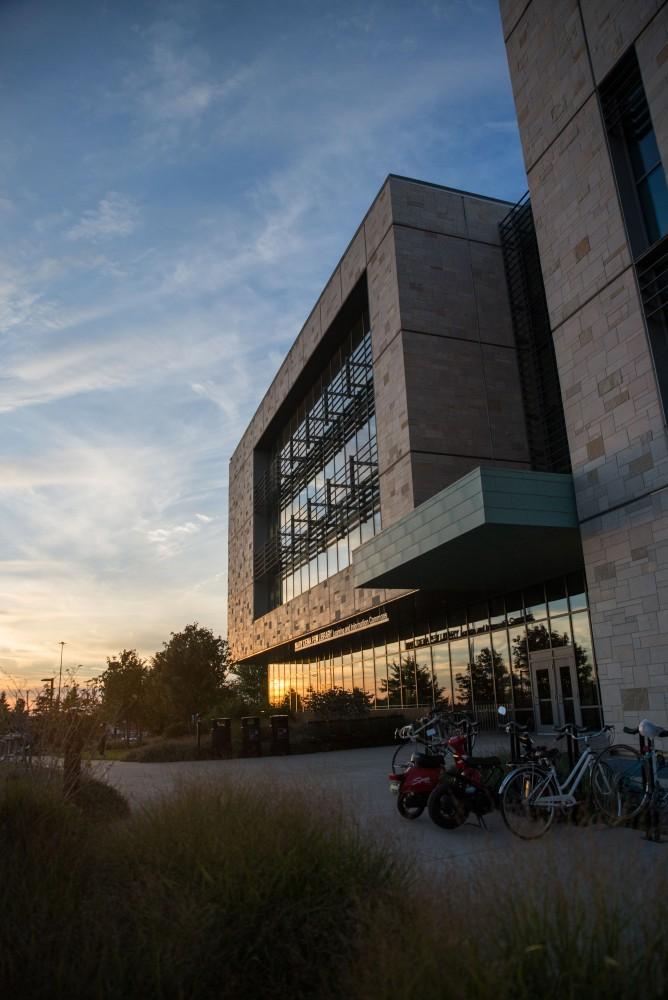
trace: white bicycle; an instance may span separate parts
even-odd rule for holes
[[[577,794],[585,776],[589,778],[589,795],[595,810],[604,820],[610,814],[611,804],[615,799],[615,777],[610,768],[599,756],[599,750],[592,749],[591,743],[603,739],[610,743],[614,736],[614,726],[605,726],[599,731],[593,734],[570,723],[556,730],[559,739],[567,738],[585,745],[567,777],[560,781],[554,761],[524,764],[509,773],[499,787],[500,807],[505,824],[517,836],[523,839],[535,839],[545,834],[549,829],[557,812],[566,812],[575,808],[585,797]]]

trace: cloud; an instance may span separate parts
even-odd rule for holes
[[[139,210],[128,197],[110,190],[99,203],[96,209],[86,211],[78,222],[67,231],[66,236],[70,241],[85,240],[96,242],[129,236],[135,231],[139,218]]]

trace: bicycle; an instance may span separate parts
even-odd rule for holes
[[[599,760],[608,769],[612,779],[608,800],[602,804],[606,809],[609,822],[615,824],[630,822],[645,812],[647,817],[647,840],[660,841],[660,815],[662,809],[668,808],[668,772],[661,774],[666,768],[666,759],[663,753],[655,748],[654,740],[668,737],[668,730],[644,718],[636,728],[622,727],[626,734],[639,736],[639,752],[626,744],[614,744],[599,754]]]
[[[426,716],[395,731],[395,737],[404,741],[394,751],[391,767],[394,773],[409,766],[416,752],[431,755],[437,755],[443,752],[444,745],[450,736],[463,734],[466,736],[470,753],[473,748],[479,725],[467,715],[445,715],[441,712],[433,711]]]
[[[461,736],[450,740],[447,748],[453,756],[452,762],[444,762],[444,773],[442,779],[430,793],[427,804],[431,819],[439,826],[448,829],[453,829],[462,824],[471,812],[475,815],[481,828],[487,829],[484,816],[499,806],[499,790],[508,768],[514,769],[519,765],[531,762],[546,763],[559,757],[559,752],[536,744],[528,734],[528,727],[509,719],[500,726],[511,737],[511,764],[504,764],[498,756],[474,757],[465,749],[465,737]],[[499,706],[498,715],[504,720],[507,713],[505,706]]]
[[[603,736],[610,741],[614,734],[614,727],[606,726],[593,734],[571,722],[556,730],[558,740],[567,737],[575,742],[584,742],[585,748],[564,780],[560,781],[554,759],[544,758],[540,761],[522,765],[512,770],[503,781],[499,790],[500,807],[505,824],[514,834],[522,839],[535,839],[545,834],[551,826],[557,810],[565,812],[574,808],[580,800],[576,797],[576,793],[586,775],[590,778],[591,793],[595,806],[600,807],[600,801],[609,802],[614,783],[614,777],[604,762],[599,761],[600,753],[591,749],[590,742]]]

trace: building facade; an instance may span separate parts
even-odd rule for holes
[[[503,1],[502,17],[531,197],[516,205],[391,175],[382,187],[256,412],[230,462],[229,637],[233,657],[262,667],[271,703],[299,710],[310,692],[337,687],[363,689],[375,710],[413,710],[438,700],[474,711],[491,726],[502,703],[540,731],[564,721],[632,723],[648,713],[664,719],[668,709],[668,505],[665,419],[668,203],[663,166],[668,150],[668,7],[661,3]]]
[[[668,453],[666,431],[668,392],[668,201],[665,166],[668,162],[668,4],[654,0],[562,0],[555,4],[542,0],[501,0],[502,21],[533,210],[565,414],[597,662],[606,720],[631,724],[646,715],[665,721],[668,716]]]
[[[543,698],[542,718],[599,716],[599,703],[563,416],[530,209],[391,175],[383,186],[276,377],[230,462],[229,635],[234,657],[266,666],[270,700],[300,708],[309,691],[337,686],[364,690],[376,710],[419,707],[437,699],[476,711],[490,721],[501,702],[532,720],[542,671],[562,669],[566,694],[559,705]],[[427,549],[415,566],[407,545],[428,515],[446,519],[463,507],[487,504],[487,519],[435,548],[436,528],[430,520]],[[490,496],[505,490],[513,523],[491,524]],[[548,516],[535,524],[535,503],[548,508]]]

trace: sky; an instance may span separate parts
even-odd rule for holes
[[[84,679],[103,671],[108,657],[127,647],[149,656],[193,620],[225,636],[227,583],[227,483],[229,458],[271,380],[378,190],[390,172],[517,201],[526,187],[496,0],[308,0],[246,0],[0,0],[0,691],[34,688],[57,671],[62,640],[65,667]]]

